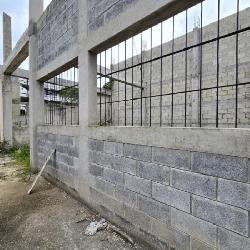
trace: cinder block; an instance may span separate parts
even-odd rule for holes
[[[138,227],[139,227],[145,230],[147,232],[150,227],[150,217],[140,211],[137,210],[133,208],[127,207],[129,206],[124,205],[124,213],[126,220],[127,220]]]
[[[151,181],[140,178],[132,175],[126,174],[125,175],[125,187],[132,191],[142,194],[146,196],[151,196]]]
[[[95,181],[95,183],[96,189],[97,189],[102,192],[108,195],[113,196],[114,196],[115,186],[115,185],[102,179],[97,177]]]
[[[214,225],[210,223],[195,217],[191,215],[176,209],[172,208],[171,209],[171,225],[185,232],[195,238],[205,242],[212,245],[216,247],[217,231],[217,227]]]
[[[94,176],[103,176],[103,171],[104,171],[102,166],[97,165],[93,163],[89,163],[89,173],[93,175]]]
[[[170,225],[170,207],[167,205],[161,203],[149,198],[139,195],[138,196],[138,209],[150,216],[162,221],[169,225]]]
[[[171,206],[175,207],[179,209],[187,212],[190,213],[190,194],[186,192],[181,191],[174,188],[170,187],[157,183],[152,182],[152,197],[157,200]]]
[[[204,243],[196,239],[192,239],[191,237],[191,250],[215,250],[218,248],[215,248]]]
[[[89,149],[95,151],[99,151],[103,152],[104,148],[104,141],[99,140],[89,139],[88,141]]]
[[[250,238],[247,238],[239,235],[227,230],[220,228],[218,228],[218,245],[219,249],[224,250],[245,250],[250,249]]]
[[[137,173],[140,177],[158,182],[163,182],[161,183],[169,184],[170,171],[168,167],[151,163],[150,163],[139,161],[138,164],[138,168]]]
[[[216,199],[216,178],[204,175],[194,173],[190,172],[172,169],[171,171],[171,175],[172,181],[171,185],[176,188],[195,194],[210,198],[212,199]]]
[[[218,200],[224,203],[239,207],[247,210],[250,211],[250,184],[246,184],[222,179],[218,179]]]
[[[147,146],[140,145],[128,144],[124,144],[124,150],[123,148],[124,153],[124,157],[125,156],[141,160],[146,161],[151,161],[151,147]]]
[[[207,199],[195,196],[192,196],[192,214],[197,217],[225,228],[236,232],[244,236],[248,236],[248,212],[244,210],[226,205]]]
[[[159,163],[163,165],[165,165],[171,167],[183,169],[190,169],[190,160],[191,156],[190,152],[181,150],[166,149],[162,148],[153,147],[152,150],[152,156],[153,162]]]
[[[151,219],[151,229],[149,229],[153,235],[162,240],[163,240],[168,243],[169,247],[169,249],[188,250],[190,249],[190,239],[189,235],[170,227],[168,225],[161,223],[157,220],[153,219]]]
[[[137,195],[136,193],[129,190],[123,187],[119,186],[115,186],[114,189],[114,195],[117,200],[133,208],[136,208],[137,206]]]
[[[104,144],[104,151],[107,153],[117,155],[123,155],[123,143],[113,142],[109,141],[105,141]]]
[[[228,179],[235,180],[243,182],[247,182],[248,180],[248,170],[247,159],[243,158],[227,156],[213,154],[203,153],[193,153],[192,158],[192,171],[205,174],[223,178]]]
[[[110,156],[111,164],[111,168],[116,170],[131,174],[136,175],[136,160],[128,158],[116,156]]]
[[[112,169],[106,168],[104,168],[103,174],[103,178],[108,181],[115,184],[119,185],[123,185],[124,183],[124,179],[123,175],[124,175],[123,173]]]

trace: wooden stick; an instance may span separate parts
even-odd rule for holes
[[[55,152],[57,150],[53,150],[52,152],[47,159],[44,164],[39,173],[36,177],[31,187],[27,193],[27,194],[31,194],[31,192],[35,185],[37,181],[41,175],[45,168],[48,162],[52,156]]]
[[[109,227],[109,228],[120,235],[124,238],[130,243],[133,245],[135,244],[133,239],[127,234],[115,226],[110,224]]]

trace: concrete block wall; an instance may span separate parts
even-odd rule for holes
[[[236,73],[235,54],[236,38],[233,36],[228,38],[220,40],[220,55],[219,86],[226,86],[236,83]],[[219,99],[219,125],[222,127],[234,127],[235,123],[235,104],[236,92],[235,87],[231,87],[220,88],[218,93]],[[216,75],[217,70],[216,61],[217,43],[215,42],[203,46],[202,57],[202,88],[210,88],[216,86]],[[152,63],[152,75],[150,80],[150,63],[144,64],[142,68],[143,74],[142,85],[144,88],[142,92],[143,97],[149,97],[150,93],[150,81],[152,85],[151,96],[160,95],[160,84],[161,68],[160,59]],[[248,41],[249,31],[239,34],[239,83],[244,83],[249,82],[250,49]],[[206,127],[214,127],[216,122],[216,89],[202,91],[202,126]],[[199,85],[201,74],[199,70],[200,55],[199,48],[188,50],[187,57],[187,90],[195,89],[199,89]],[[240,127],[250,127],[249,120],[250,110],[248,93],[250,88],[249,85],[238,86],[238,123]],[[185,90],[185,52],[174,56],[174,92],[180,92]],[[199,104],[199,92],[187,93],[187,126],[198,126]],[[172,70],[172,57],[167,57],[162,59],[162,94],[171,94]],[[175,126],[184,126],[185,98],[185,94],[179,94],[173,96],[174,114],[173,121]],[[124,102],[115,102],[112,106],[112,117],[113,125],[124,124],[125,110],[125,106]],[[162,124],[168,126],[171,124],[171,95],[162,97]],[[226,34],[235,31],[236,15],[235,14],[220,20],[220,34]],[[138,99],[133,102],[133,116],[135,125],[140,125],[140,112],[141,106],[140,97],[141,93],[140,89],[133,87],[133,96]],[[112,96],[112,101],[120,101],[125,99],[125,87],[124,83],[114,81]],[[155,97],[151,99],[152,105],[152,125],[159,125],[160,119],[160,97]],[[211,39],[217,36],[216,30],[217,22],[215,22],[203,27],[203,41]],[[249,18],[250,8],[240,11],[239,17],[240,29],[249,25]],[[149,107],[150,103],[149,98],[145,98],[142,103],[143,115],[143,125],[149,125]],[[188,45],[199,43],[200,30],[197,28],[193,31],[188,33]],[[141,68],[136,66],[133,70],[133,80],[135,84],[141,85]],[[185,35],[175,39],[175,50],[185,48]],[[127,101],[127,124],[131,126],[132,120],[132,101]],[[172,41],[163,44],[163,54],[171,52],[172,48]],[[160,56],[160,46],[152,48],[153,58]],[[132,82],[132,69],[126,70],[126,78],[128,82]],[[143,61],[150,60],[150,50],[143,51]],[[124,61],[120,61],[118,65],[113,65],[115,71],[119,69],[124,69]],[[132,87],[127,85],[127,99],[132,99]],[[141,63],[141,55],[138,55],[133,58],[134,63]],[[119,73],[119,78],[125,80],[125,71]],[[127,67],[131,66],[132,58],[127,58]],[[121,45],[120,54],[123,54],[124,45]],[[118,54],[115,47],[113,54]],[[140,51],[140,47],[135,49]],[[168,32],[165,28],[164,32]],[[114,77],[118,77],[116,73]],[[198,82],[198,86],[194,85]]]
[[[104,25],[109,22],[121,13],[125,11],[128,7],[132,7],[138,0],[101,0],[103,1],[95,0],[88,0],[88,29],[91,31],[96,30]]]
[[[38,21],[37,25],[38,39],[38,69],[40,69],[73,46],[77,42],[78,36],[78,23],[79,15],[78,0],[53,0],[41,17]]]
[[[250,172],[250,159],[246,157],[235,157],[228,155],[158,147],[148,145],[132,144],[121,141],[112,133],[112,140],[95,139],[89,138],[89,171],[91,178],[91,197],[96,208],[106,217],[127,230],[136,234],[160,249],[242,249],[248,249],[250,245],[249,219],[250,205],[250,181],[249,176]]]
[[[47,168],[46,166],[45,172],[54,178],[63,183],[74,190],[77,190],[78,184],[78,180],[77,176],[79,167],[79,137],[76,135],[79,128],[77,127],[73,127],[63,130],[65,127],[60,128],[46,127],[39,127],[37,136],[38,150],[38,156],[39,168],[41,168],[43,164],[52,151],[52,150],[56,149],[56,153],[53,157],[49,162]]]

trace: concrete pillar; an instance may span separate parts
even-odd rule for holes
[[[89,52],[85,47],[84,41],[87,37],[87,1],[79,1],[79,9],[80,13],[79,24],[79,38],[81,46],[80,53],[78,58],[79,70],[79,115],[80,137],[80,146],[79,144],[80,152],[80,160],[78,178],[79,176],[78,188],[80,197],[85,201],[91,205],[91,201],[89,191],[89,186],[91,182],[89,171],[89,147],[88,149],[89,126],[96,125],[97,113],[96,105],[97,101],[97,86],[96,82],[97,70],[97,59],[96,54]]]
[[[43,11],[43,0],[29,0],[29,82],[30,86],[29,91],[30,118],[29,122],[30,132],[30,143],[31,163],[32,171],[35,172],[38,170],[37,153],[37,145],[36,141],[37,137],[37,126],[44,124],[44,99],[43,84],[37,81],[36,72],[37,74],[37,56],[38,58],[37,41],[36,26],[35,24],[41,15]]]
[[[3,13],[3,61],[5,62],[10,54],[12,49],[12,41],[11,24],[11,17],[9,16],[5,13]]]
[[[192,89],[199,89],[200,83],[200,57],[201,49],[198,47],[197,47],[193,49],[193,53],[192,72]],[[196,92],[192,92],[192,104],[191,111],[192,109],[191,121],[191,125],[192,127],[196,127],[199,126],[199,105],[200,101],[199,100],[199,96],[200,96],[198,91],[194,91]],[[193,31],[193,43],[196,44],[200,42],[200,30],[197,26]]]
[[[2,137],[1,139],[6,141],[7,142],[11,145],[13,144],[12,133],[13,118],[12,113],[12,81],[11,76],[3,75],[2,74],[1,93],[1,111],[2,120],[1,118],[2,123],[0,127],[2,128]],[[11,17],[9,16],[5,13],[3,13],[3,61],[5,62],[10,54],[12,49],[12,43],[11,22]]]

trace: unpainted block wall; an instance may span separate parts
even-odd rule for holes
[[[96,207],[104,216],[130,231],[134,231],[148,241],[163,249],[202,249],[246,249],[250,246],[249,231],[250,192],[249,175],[249,159],[245,158],[222,155],[163,148],[109,141],[89,139],[89,172],[92,177],[91,196]]]
[[[38,41],[38,69],[40,69],[74,45],[77,41],[78,37],[78,21],[79,17],[78,0],[53,0],[41,17],[37,23]]]
[[[39,169],[45,161],[52,151],[52,150],[56,149],[56,153],[53,158],[49,161],[48,165],[45,170],[45,172],[74,190],[77,190],[77,181],[78,181],[77,177],[79,165],[79,140],[77,136],[72,136],[48,132],[38,132],[37,143],[38,141],[38,155]]]

